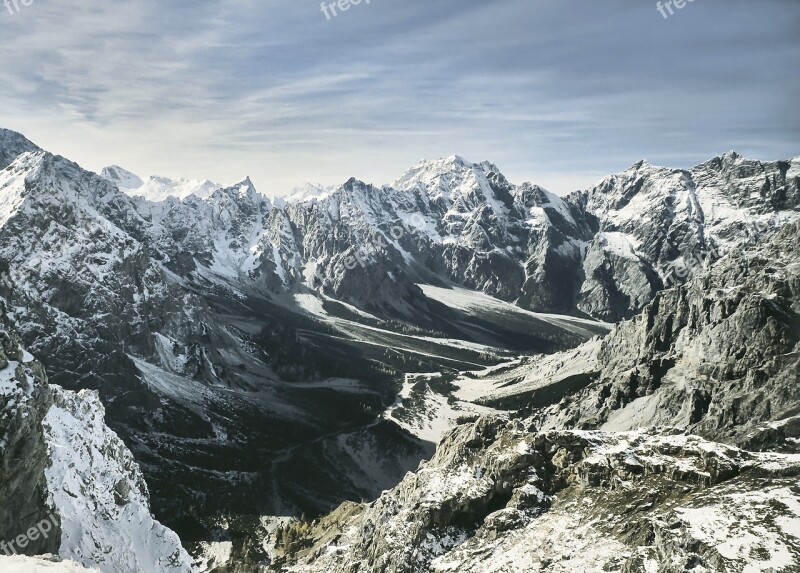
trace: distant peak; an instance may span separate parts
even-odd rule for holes
[[[8,129],[0,128],[0,169],[3,169],[12,163],[19,156],[27,152],[42,151],[39,147],[29,140],[24,135]]]
[[[236,190],[240,196],[256,194],[257,192],[255,186],[249,176],[247,176],[242,180],[232,186],[231,189]]]
[[[4,128],[0,128],[0,145],[3,145],[7,142],[15,142],[20,143],[32,148],[31,150],[40,150],[40,148],[19,132]]]
[[[455,154],[444,159],[448,163],[452,163],[467,166],[473,165],[473,163],[469,161],[462,156]]]
[[[249,176],[246,176],[243,180],[236,184],[236,187],[246,187],[251,189],[255,189],[255,187],[252,181]]]
[[[238,200],[255,204],[264,204],[271,207],[272,203],[265,195],[258,192],[255,186],[249,176],[241,181],[225,189],[219,188],[210,197],[230,196],[235,196]]]
[[[302,203],[317,200],[323,200],[328,198],[335,190],[336,186],[327,186],[317,183],[306,182],[299,186],[294,188],[289,194],[280,198],[287,203]]]
[[[100,174],[101,177],[115,184],[122,190],[131,190],[138,189],[144,185],[144,181],[135,174],[117,165],[112,165],[103,168]]]

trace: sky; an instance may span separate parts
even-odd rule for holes
[[[0,2],[0,126],[19,131],[41,146],[96,171],[109,164],[118,164],[139,174],[210,179],[228,185],[250,176],[259,191],[271,196],[286,194],[306,181],[337,185],[352,177],[376,184],[390,183],[418,161],[458,154],[474,161],[492,160],[512,182],[532,181],[561,194],[583,188],[644,158],[655,164],[686,168],[731,149],[758,159],[784,159],[800,155],[800,3],[796,0],[694,0],[665,18],[652,0],[366,0],[326,16],[318,0],[23,0]]]

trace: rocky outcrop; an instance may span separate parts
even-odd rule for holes
[[[52,407],[53,395],[43,370],[22,347],[20,340],[5,324],[0,324],[0,501],[0,541],[12,541],[44,520],[49,520],[54,508],[50,500],[45,474],[48,461],[47,444],[41,428],[43,420]],[[60,530],[57,518],[49,536],[30,540],[25,547],[17,550],[31,554],[56,553],[59,547]],[[4,320],[6,316],[4,301],[0,300],[0,315]]]
[[[0,128],[0,170],[7,168],[16,158],[24,153],[39,151],[40,148],[20,134],[12,131]]]
[[[61,532],[59,556],[110,573],[149,571],[169,573],[188,573],[191,569],[190,559],[177,535],[154,519],[150,513],[148,489],[141,472],[131,453],[116,434],[104,424],[104,409],[96,392],[87,391],[74,393],[54,387],[54,403],[42,423],[47,451],[48,466],[45,471],[50,501],[60,518]]]
[[[266,200],[247,179],[232,187],[154,202],[120,191],[126,184],[139,185],[133,175],[114,168],[101,177],[37,148],[18,134],[0,130],[0,295],[9,300],[22,341],[47,364],[52,380],[76,390],[98,390],[111,424],[133,449],[147,474],[157,511],[194,542],[217,541],[218,523],[250,519],[252,515],[320,514],[347,499],[373,498],[428,454],[432,446],[380,418],[396,398],[400,374],[482,369],[518,353],[567,350],[609,327],[584,318],[627,319],[608,340],[576,351],[590,368],[559,355],[538,373],[558,375],[557,383],[540,377],[516,394],[518,380],[506,380],[501,399],[484,396],[488,405],[513,409],[559,403],[538,418],[544,427],[629,428],[656,422],[683,426],[707,436],[738,443],[778,440],[791,445],[791,434],[761,428],[791,413],[795,307],[787,310],[786,260],[772,272],[768,263],[748,259],[769,287],[747,282],[749,269],[726,265],[730,278],[698,279],[709,262],[726,258],[797,218],[798,161],[762,163],[727,154],[688,171],[659,168],[642,162],[584,192],[561,198],[533,184],[512,185],[492,163],[472,163],[458,157],[422,162],[390,186],[376,187],[353,179],[318,196],[283,202]],[[437,394],[456,420],[459,402]],[[523,361],[529,372],[548,359],[539,357]],[[530,311],[582,315],[569,317],[535,316]],[[484,297],[479,305],[464,292]]]
[[[758,431],[764,440],[765,435],[759,426],[797,415],[800,402],[800,305],[799,224],[795,223],[774,234],[752,249],[726,257],[682,287],[662,291],[640,316],[618,325],[601,343],[589,369],[599,369],[590,386],[538,414],[543,428],[596,428],[622,430],[661,424],[679,426],[712,439],[733,443],[755,445],[750,433]]]
[[[665,572],[767,570],[785,571],[800,559],[793,525],[800,514],[800,494],[795,487],[800,470],[796,456],[748,453],[668,429],[613,434],[577,431],[538,432],[524,423],[484,418],[473,424],[459,427],[443,440],[434,458],[373,503],[361,506],[347,505],[307,529],[306,538],[293,546],[305,548],[288,555],[283,568],[292,571],[360,572],[483,571],[661,571]]]
[[[661,279],[644,257],[637,253],[624,234],[618,233],[600,233],[590,246],[583,264],[586,279],[582,285],[577,305],[580,310],[591,316],[613,323],[636,315],[640,309],[653,299],[657,292],[663,288]]]
[[[800,318],[800,266],[798,252],[799,223],[792,223],[733,256],[727,254],[689,279],[686,284],[659,292],[640,315],[616,325],[609,335],[564,353],[529,359],[487,372],[482,403],[533,412],[533,417],[508,421],[488,417],[458,427],[441,442],[433,459],[370,505],[344,505],[323,520],[295,528],[274,568],[289,571],[483,572],[488,571],[601,571],[685,573],[691,571],[794,571],[800,559],[797,542],[800,495],[798,477]],[[564,390],[564,397],[554,406],[536,407],[547,389],[578,378],[585,386]],[[454,395],[475,383],[467,376],[453,380]]]

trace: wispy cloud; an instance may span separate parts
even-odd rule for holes
[[[532,179],[564,193],[644,157],[658,163],[684,165],[731,148],[766,159],[799,154],[800,118],[796,112],[800,83],[794,68],[800,59],[800,4],[793,0],[706,0],[665,21],[651,2],[555,0],[497,0],[490,2],[373,0],[328,22],[314,0],[71,1],[38,0],[17,14],[0,14],[0,124],[26,133],[38,143],[95,169],[116,162],[139,172],[204,177],[230,182],[250,174],[265,193],[282,193],[308,179],[333,184],[354,175],[378,183],[391,180],[418,159],[459,153],[475,160],[492,159],[515,180]]]

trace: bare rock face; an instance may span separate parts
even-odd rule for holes
[[[633,316],[652,299],[663,286],[660,278],[643,256],[637,253],[626,237],[620,233],[600,233],[589,248],[583,266],[586,279],[582,286],[577,306],[582,312],[608,322],[616,322]]]
[[[0,541],[12,541],[44,520],[49,520],[54,508],[49,502],[45,470],[48,463],[47,446],[41,427],[42,422],[53,403],[52,389],[48,386],[44,371],[22,347],[20,340],[6,325],[0,325],[0,497],[2,501],[0,515]],[[29,542],[25,548],[17,548],[20,553],[34,554],[56,553],[60,545],[60,531],[57,518],[48,537],[39,536]],[[4,302],[0,298],[0,316],[5,319]]]
[[[40,149],[20,135],[0,129],[0,296],[22,342],[46,363],[51,380],[87,392],[65,395],[41,382],[45,374],[11,343],[3,343],[4,437],[0,484],[13,517],[0,516],[0,531],[11,531],[19,519],[38,519],[59,503],[81,519],[61,519],[60,531],[77,561],[108,567],[179,570],[186,562],[173,537],[147,518],[148,489],[123,446],[103,429],[104,414],[141,461],[158,510],[198,544],[224,537],[233,570],[262,567],[273,555],[252,539],[263,515],[322,514],[346,499],[373,499],[431,453],[432,444],[381,417],[395,401],[404,373],[454,373],[495,366],[521,352],[546,352],[498,367],[497,386],[483,390],[478,378],[457,398],[447,382],[408,398],[430,399],[454,421],[465,401],[521,411],[535,422],[518,425],[487,421],[459,429],[430,464],[369,508],[350,503],[325,520],[330,533],[347,539],[339,544],[318,531],[304,538],[318,549],[300,556],[295,537],[281,549],[299,566],[348,570],[485,570],[490,559],[513,571],[497,549],[547,570],[653,570],[653,561],[723,571],[729,562],[779,563],[786,539],[759,533],[757,545],[740,544],[723,505],[737,506],[720,488],[726,483],[773,497],[745,499],[749,530],[775,532],[782,527],[758,508],[793,503],[782,487],[765,487],[760,474],[783,484],[764,457],[726,449],[714,460],[701,453],[719,446],[642,427],[674,426],[712,440],[764,451],[796,452],[798,324],[797,228],[800,161],[757,162],[729,153],[688,170],[665,169],[641,162],[585,191],[561,198],[533,184],[512,185],[492,163],[472,163],[458,157],[422,162],[390,186],[378,187],[353,179],[311,197],[272,202],[248,181],[202,194],[152,201],[123,192],[139,180],[114,168],[101,177]],[[70,505],[75,498],[117,523],[128,519],[147,524],[147,535],[103,526]],[[113,551],[132,537],[159,550],[130,559]],[[680,520],[705,506],[715,518],[709,526]],[[606,338],[582,342],[609,329],[592,319],[620,322]],[[729,531],[730,547],[713,543],[714,528]],[[87,455],[59,458],[59,442]],[[611,444],[617,444],[645,469],[616,455]],[[34,454],[22,464],[17,461],[24,448]],[[685,456],[703,461],[686,469]],[[611,525],[594,523],[611,512]]]
[[[433,459],[371,504],[344,507],[302,530],[303,537],[286,546],[280,566],[289,571],[471,571],[653,571],[682,573],[692,571],[794,571],[799,560],[796,524],[800,509],[798,434],[800,330],[800,258],[798,252],[799,223],[792,223],[735,255],[725,256],[681,286],[659,292],[640,315],[616,325],[609,335],[572,351],[513,364],[502,375],[501,395],[508,402],[518,385],[519,400],[547,388],[549,375],[556,384],[559,372],[586,380],[586,388],[568,393],[559,403],[542,409],[528,403],[532,418],[509,421],[487,418],[457,428],[442,441]]]
[[[0,169],[4,169],[10,165],[16,158],[24,153],[38,151],[38,147],[22,135],[12,131],[0,128]]]
[[[792,525],[800,513],[800,491],[796,488],[800,467],[795,456],[749,453],[667,429],[613,434],[578,431],[535,432],[523,423],[484,418],[472,425],[459,426],[440,445],[434,458],[372,504],[356,507],[349,504],[310,528],[304,543],[307,548],[289,556],[283,567],[292,571],[361,572],[482,571],[660,571],[682,573],[689,570],[738,571],[747,566],[760,570],[773,565],[779,571],[800,559]]]
[[[640,162],[624,172],[606,178],[582,195],[586,208],[599,219],[601,233],[594,239],[607,246],[609,236],[613,237],[613,248],[603,250],[629,254],[627,260],[640,259],[641,265],[627,265],[629,271],[603,267],[596,261],[586,261],[586,281],[582,286],[579,308],[598,317],[605,316],[612,320],[631,317],[645,307],[661,288],[683,284],[714,260],[753,244],[784,224],[797,220],[800,189],[800,161],[763,162],[748,160],[731,151],[688,170],[667,169]],[[649,280],[643,280],[642,273],[649,275]]]
[[[624,430],[659,424],[680,426],[711,439],[744,445],[757,443],[750,434],[757,431],[763,441],[767,435],[759,425],[797,415],[800,393],[798,359],[800,348],[800,319],[798,297],[800,290],[800,271],[797,242],[800,226],[795,222],[753,248],[723,259],[684,286],[660,292],[639,316],[618,325],[602,342],[595,359],[601,370],[587,388],[538,414],[543,428],[579,427]]]

